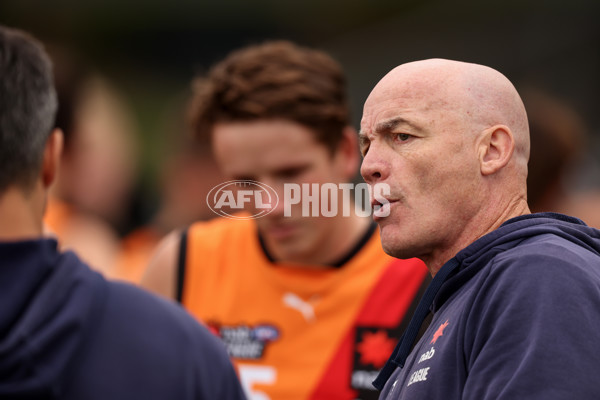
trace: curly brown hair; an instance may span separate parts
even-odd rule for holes
[[[351,123],[346,91],[346,79],[340,65],[331,57],[322,51],[301,47],[288,41],[271,41],[265,43],[244,48],[233,52],[210,70],[206,77],[199,77],[194,80],[192,86],[193,92],[189,110],[192,133],[199,139],[210,140],[214,124],[222,122],[233,122],[275,119],[293,121],[311,129],[315,134],[317,139],[333,151],[340,141],[344,128]]]

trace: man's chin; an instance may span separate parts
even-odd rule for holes
[[[405,246],[400,245],[398,240],[385,240],[382,234],[382,247],[385,253],[393,257],[401,259],[406,259],[413,258],[415,251],[411,247],[404,245]]]

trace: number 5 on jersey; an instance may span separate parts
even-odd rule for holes
[[[248,400],[270,400],[269,396],[263,392],[253,388],[256,384],[263,385],[267,385],[275,383],[276,377],[276,371],[274,367],[238,364],[238,370],[242,386],[247,396]]]

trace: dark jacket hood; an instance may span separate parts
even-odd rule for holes
[[[458,253],[451,261],[457,261],[460,265],[446,280],[437,295],[432,306],[433,311],[439,309],[448,298],[483,268],[498,254],[514,247],[520,242],[531,238],[546,234],[555,235],[572,242],[591,252],[600,255],[600,231],[588,226],[580,219],[556,213],[538,213],[520,216],[507,221],[494,231],[480,238]]]
[[[98,305],[104,282],[100,275],[93,273],[71,252],[58,253],[56,240],[49,239],[14,242],[0,242],[0,398],[28,398],[45,399],[60,398],[62,385],[69,375],[69,368],[73,365],[86,336],[93,328],[90,324],[97,318],[89,318],[90,313],[100,313]]]

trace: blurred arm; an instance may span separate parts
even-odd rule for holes
[[[171,299],[175,299],[176,287],[176,275],[177,261],[179,249],[180,231],[174,231],[165,237],[158,246],[156,251],[152,257],[145,272],[141,282],[142,287],[152,292]]]

